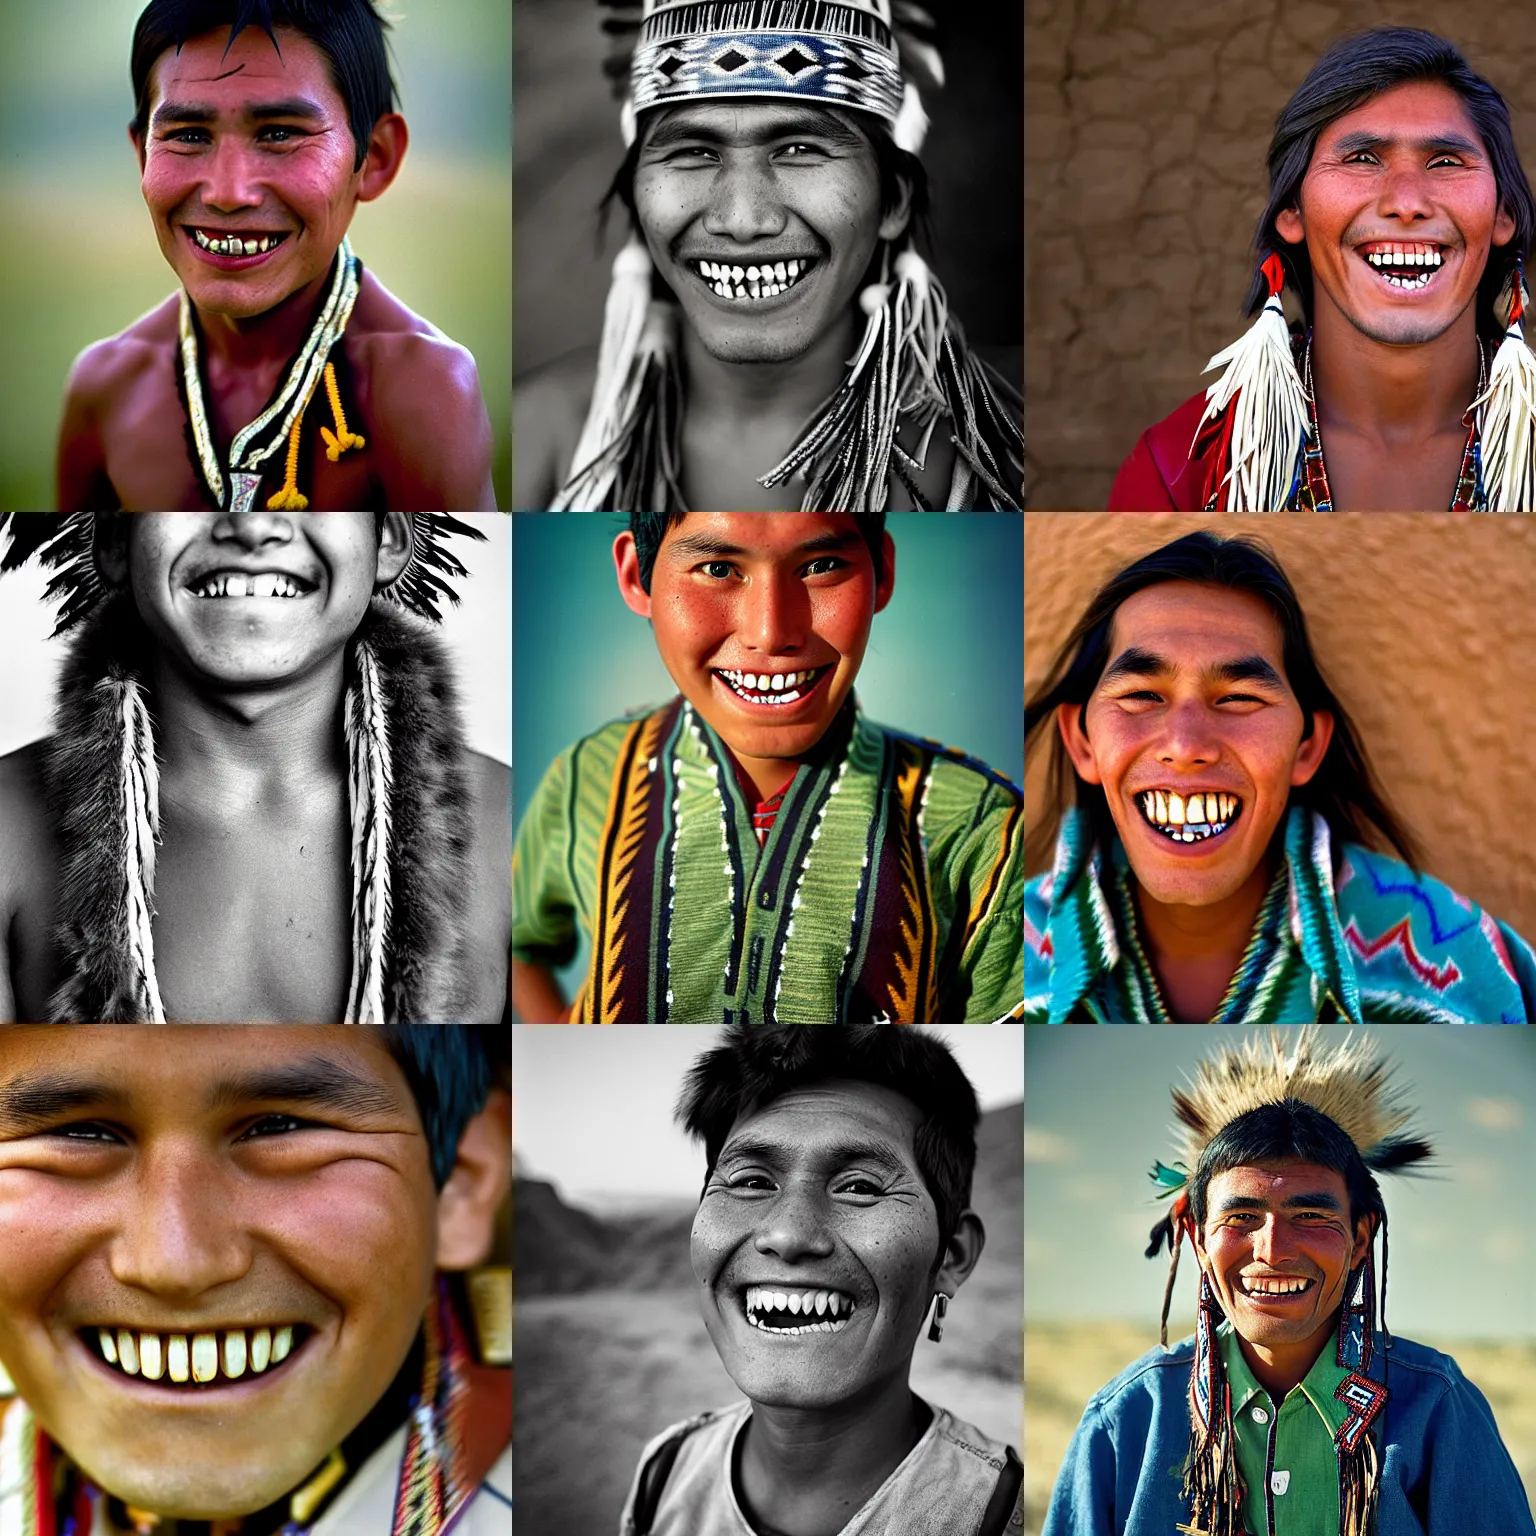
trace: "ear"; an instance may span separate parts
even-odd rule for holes
[[[639,558],[633,535],[627,530],[616,536],[613,547],[613,554],[619,589],[624,601],[631,611],[643,618],[650,619],[652,615],[651,597],[641,583]]]
[[[1303,218],[1299,205],[1295,205],[1278,213],[1275,220],[1276,230],[1287,243],[1295,245],[1304,243],[1306,237]]]
[[[397,113],[386,113],[376,122],[372,131],[364,163],[360,170],[357,196],[358,202],[369,202],[383,194],[396,178],[408,148],[409,134],[404,117]]]
[[[448,1270],[465,1270],[481,1264],[491,1250],[497,1211],[509,1187],[511,1162],[511,1099],[504,1089],[492,1088],[484,1108],[466,1124],[460,1139],[455,1165],[438,1199],[437,1267]]]
[[[387,587],[401,576],[409,563],[414,550],[414,530],[410,514],[398,512],[385,513],[380,535],[375,585],[377,591]]]
[[[1356,1225],[1355,1241],[1350,1264],[1351,1271],[1362,1263],[1374,1236],[1377,1224],[1377,1218],[1374,1214],[1366,1213],[1361,1216]]]
[[[1081,705],[1073,704],[1061,704],[1056,707],[1056,723],[1067,752],[1079,777],[1086,783],[1099,784],[1103,781],[1096,762],[1096,755],[1083,727],[1083,722],[1087,707],[1086,703]]]
[[[1508,244],[1514,237],[1516,230],[1516,222],[1507,204],[1501,201],[1496,217],[1492,235],[1491,245],[1496,247]]]
[[[1334,726],[1334,718],[1331,712],[1317,709],[1313,714],[1313,729],[1311,735],[1300,743],[1293,765],[1290,782],[1294,786],[1306,785],[1316,774],[1320,768],[1331,742]]]
[[[886,531],[882,536],[882,548],[884,568],[884,579],[877,584],[874,611],[879,614],[887,605],[894,593],[896,565],[896,554],[894,542],[890,534]]]
[[[878,232],[880,240],[894,241],[906,232],[910,219],[912,200],[912,185],[908,178],[898,173],[897,178],[898,196],[896,206],[882,216]]]
[[[98,575],[106,586],[116,588],[126,587],[128,579],[128,549],[129,525],[126,514],[112,513],[96,516],[93,527],[93,557]]]
[[[146,163],[146,149],[145,142],[141,134],[135,131],[134,125],[130,123],[127,130],[130,141],[134,148],[139,165],[141,178],[144,174]]]
[[[982,1221],[974,1211],[968,1209],[961,1212],[955,1232],[951,1235],[932,1287],[952,1298],[974,1270],[984,1248],[986,1237]]]

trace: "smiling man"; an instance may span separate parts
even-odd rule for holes
[[[917,91],[943,82],[933,22],[919,6],[882,0],[729,0],[604,0],[605,30],[620,36],[623,58],[610,61],[630,82],[622,123],[628,152],[610,191],[628,211],[633,236],[616,261],[597,369],[554,368],[520,388],[516,404],[518,507],[563,510],[802,509],[1019,508],[1022,504],[1022,408],[1018,394],[970,351],[912,237],[927,208],[927,179],[917,155],[927,124]]]
[[[1153,1229],[1149,1258],[1167,1244],[1173,1258],[1163,1308],[1162,1347],[1141,1358],[1090,1399],[1057,1480],[1043,1536],[1396,1536],[1458,1536],[1472,1529],[1526,1536],[1534,1530],[1529,1504],[1486,1398],[1445,1354],[1386,1331],[1386,1214],[1376,1174],[1413,1167],[1432,1155],[1428,1143],[1403,1133],[1409,1117],[1391,1086],[1390,1069],[1365,1042],[1325,1051],[1310,1028],[1286,1043],[1277,1031],[1201,1063],[1192,1086],[1172,1093],[1185,1132],[1184,1160],[1173,1169],[1156,1162],[1153,1174],[1171,1213]],[[1201,1267],[1196,1335],[1168,1349],[1167,1317],[1180,1250],[1187,1235]],[[1379,1297],[1373,1243],[1383,1234]]]
[[[106,1536],[264,1536],[281,1528],[293,1536],[434,1536],[456,1520],[458,1531],[505,1532],[510,1496],[510,1371],[493,1313],[478,1301],[493,1275],[462,1276],[486,1261],[509,1178],[509,1095],[492,1084],[492,1043],[477,1030],[197,1027],[157,1031],[101,1026],[0,1029],[0,1357],[19,1397],[0,1397],[0,1528],[10,1531],[92,1530]]]
[[[525,1022],[988,1022],[1015,1016],[1021,1004],[1022,797],[1016,787],[973,758],[865,721],[852,694],[874,619],[895,589],[895,547],[881,514],[635,514],[613,545],[620,592],[633,613],[650,620],[656,647],[681,697],[640,719],[615,721],[577,743],[553,763],[527,807],[514,850],[514,1005]],[[552,972],[575,955],[578,921],[592,944],[589,974],[573,1007],[563,999]]]
[[[1280,114],[1269,151],[1270,195],[1255,236],[1259,265],[1247,309],[1260,318],[1248,336],[1210,361],[1224,375],[1142,436],[1116,478],[1109,506],[1125,510],[1534,510],[1531,392],[1521,383],[1536,367],[1523,341],[1521,266],[1536,236],[1536,205],[1519,159],[1504,99],[1449,42],[1421,30],[1382,27],[1338,42],[1319,60]],[[1288,338],[1280,294],[1288,279],[1304,323]]]
[[[371,0],[152,0],[136,23],[131,64],[137,111],[129,128],[156,237],[182,288],[123,332],[86,349],[70,374],[58,452],[59,509],[297,509],[494,510],[491,431],[472,356],[394,298],[358,261],[345,237],[357,204],[382,196],[400,169],[408,141],[405,119],[395,110],[382,21]]]
[[[60,631],[78,630],[61,674],[54,733],[0,761],[0,1022],[200,1021],[495,1022],[508,1006],[510,775],[506,765],[467,748],[451,663],[431,630],[463,569],[444,541],[479,531],[442,513],[16,514],[0,572],[37,555],[59,571]]]
[[[1536,954],[1512,930],[1420,869],[1414,844],[1374,782],[1358,733],[1319,669],[1293,588],[1263,544],[1201,530],[1151,553],[1112,577],[1095,596],[1026,709],[1026,753],[1054,736],[1047,803],[1069,808],[1040,820],[1030,838],[1031,860],[1053,852],[1051,871],[1030,881],[1025,892],[1025,1018],[1041,1022],[1302,1022],[1309,1021],[1528,1022],[1536,1005]]]
[[[736,1536],[746,1530],[777,1536],[998,1536],[1023,1529],[1017,1452],[913,1394],[908,1380],[917,1339],[932,1312],[930,1339],[941,1340],[946,1312],[980,1258],[986,1234],[970,1203],[978,1108],[973,1088],[945,1046],[919,1032],[868,1025],[815,1030],[734,1028],[691,1068],[677,1118],[706,1149],[707,1170],[689,1250],[702,1316],[715,1350],[747,1402],[672,1426],[645,1448],[623,1515],[620,1536]]]

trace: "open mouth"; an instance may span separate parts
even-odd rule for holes
[[[1274,1277],[1261,1276],[1257,1277],[1239,1277],[1237,1288],[1241,1294],[1250,1298],[1265,1301],[1284,1300],[1307,1294],[1318,1283],[1313,1279],[1292,1276]]]
[[[314,1331],[305,1324],[292,1324],[251,1329],[231,1329],[189,1334],[164,1334],[142,1330],[95,1328],[83,1330],[80,1336],[92,1354],[118,1373],[165,1386],[181,1387],[189,1391],[227,1386],[236,1381],[273,1372],[297,1354]]]
[[[1424,289],[1441,270],[1444,260],[1441,246],[1422,242],[1406,242],[1376,245],[1360,252],[1361,257],[1381,279],[1398,290],[1413,291]]]
[[[745,265],[693,259],[685,263],[718,298],[739,302],[750,302],[771,299],[789,291],[802,281],[817,264],[816,258],[797,258]]]
[[[190,242],[204,255],[228,260],[253,261],[271,253],[288,238],[288,233],[265,233],[211,230],[195,226],[183,226]]]
[[[287,573],[277,572],[252,573],[239,571],[215,571],[186,588],[194,598],[209,600],[236,598],[266,598],[289,599],[305,597],[317,589],[314,583]]]
[[[712,669],[714,673],[733,694],[750,703],[784,707],[796,703],[807,697],[819,686],[822,679],[834,670],[832,665],[804,670],[774,674],[743,672],[730,669]]]
[[[764,1332],[782,1335],[841,1332],[851,1320],[857,1304],[850,1295],[834,1290],[816,1289],[786,1291],[752,1285],[743,1292],[743,1305],[748,1324]]]
[[[1223,792],[1209,791],[1183,795],[1173,789],[1155,789],[1142,792],[1135,797],[1144,819],[1153,829],[1175,842],[1192,843],[1206,840],[1224,833],[1240,816],[1243,806],[1239,797]]]

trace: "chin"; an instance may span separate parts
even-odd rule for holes
[[[99,1487],[133,1507],[150,1510],[165,1518],[206,1521],[239,1518],[266,1507],[290,1491],[323,1456],[323,1452],[294,1471],[289,1469],[240,1472],[220,1463],[205,1465],[180,1461],[172,1466],[170,1454],[160,1466],[147,1466],[141,1461],[117,1468],[70,1451],[81,1467]]]

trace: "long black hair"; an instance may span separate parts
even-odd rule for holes
[[[1047,865],[1069,792],[1088,817],[1101,847],[1108,847],[1115,831],[1103,789],[1077,777],[1053,721],[1058,705],[1086,706],[1109,660],[1109,636],[1114,616],[1126,599],[1145,588],[1165,582],[1194,582],[1254,593],[1265,601],[1282,628],[1284,672],[1304,714],[1303,740],[1312,734],[1315,711],[1326,710],[1334,717],[1333,736],[1320,768],[1308,784],[1291,789],[1291,802],[1309,805],[1326,819],[1336,840],[1388,847],[1413,867],[1420,863],[1416,843],[1379,788],[1352,721],[1318,667],[1295,590],[1267,544],[1252,535],[1223,538],[1202,528],[1151,552],[1120,571],[1100,588],[1060,649],[1045,679],[1025,705],[1026,760],[1046,737],[1051,743],[1047,785],[1047,811],[1026,838],[1026,864],[1033,869]]]
[[[1383,26],[1345,38],[1331,46],[1318,60],[1279,115],[1268,153],[1270,195],[1254,236],[1258,265],[1271,254],[1279,255],[1310,326],[1312,314],[1312,271],[1305,243],[1293,246],[1280,236],[1275,222],[1280,212],[1298,205],[1301,186],[1320,136],[1331,123],[1382,92],[1405,83],[1424,80],[1444,83],[1460,97],[1488,151],[1501,204],[1515,220],[1515,235],[1508,244],[1493,247],[1477,293],[1478,327],[1481,334],[1498,334],[1504,329],[1496,314],[1496,305],[1517,262],[1523,262],[1536,237],[1536,203],[1516,148],[1508,108],[1497,88],[1472,69],[1455,45],[1426,30]],[[1256,272],[1246,303],[1246,313],[1256,316],[1268,298],[1268,285],[1261,272]]]

